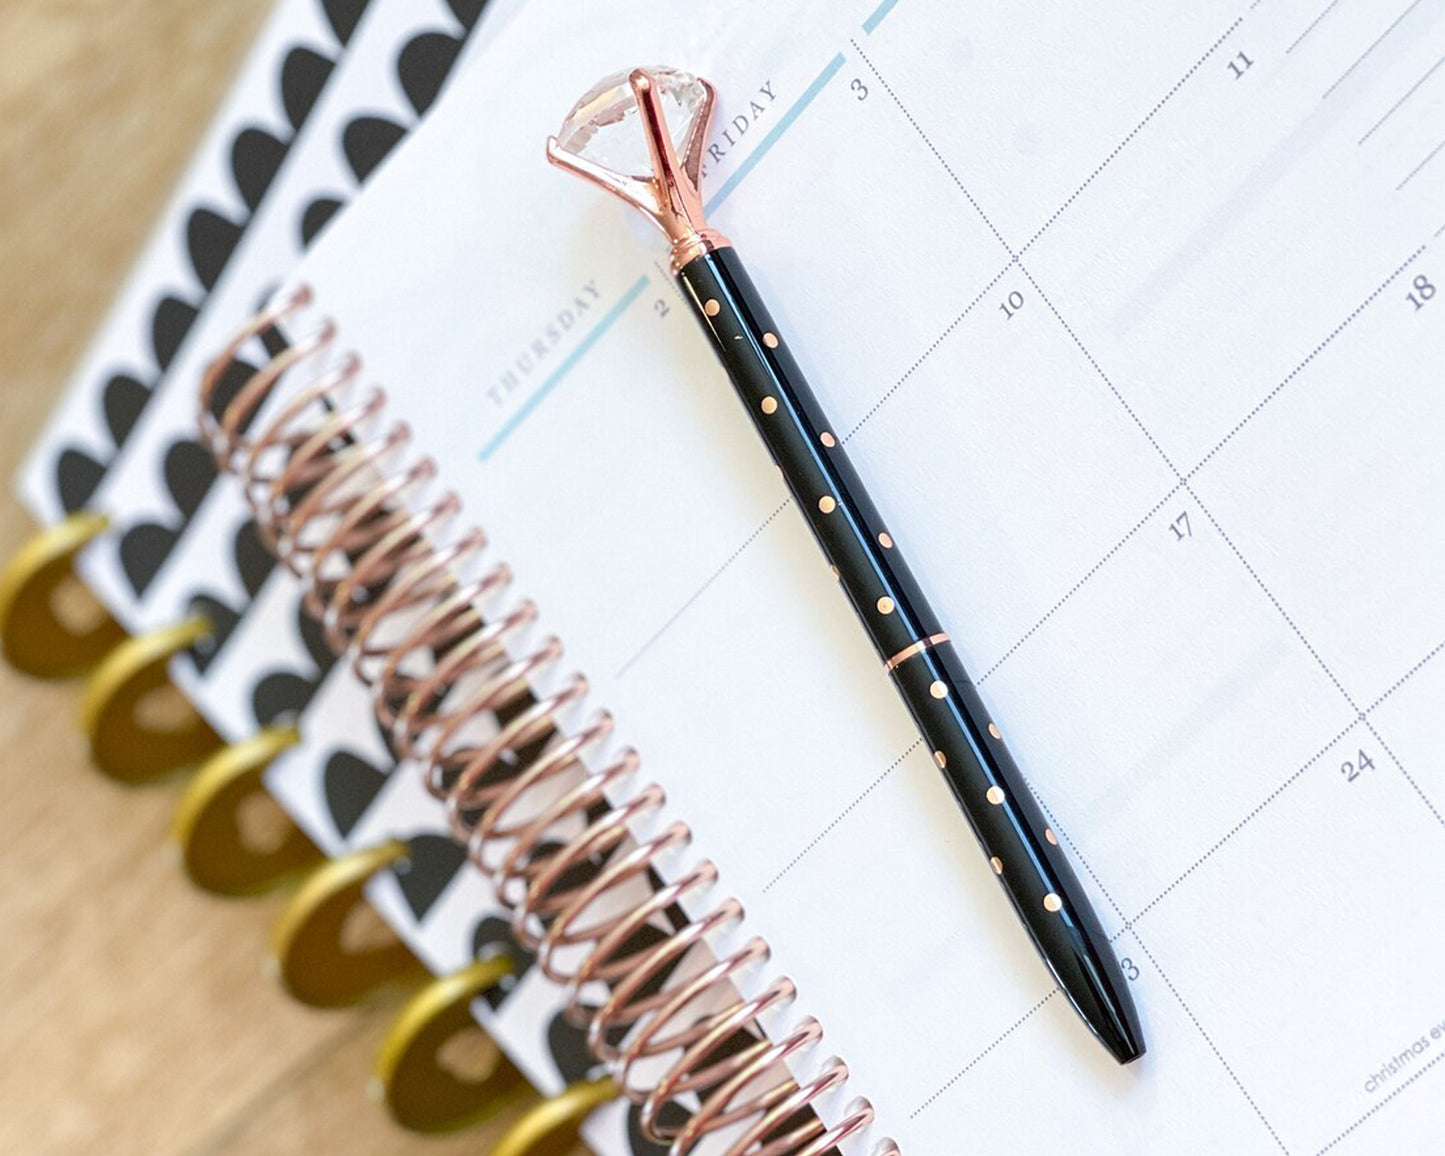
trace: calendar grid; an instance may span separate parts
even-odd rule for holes
[[[1282,1152],[1289,1151],[1277,1130],[1142,937],[1136,925],[1323,758],[1355,727],[1363,724],[1438,823],[1445,825],[1442,815],[1367,716],[1445,647],[1437,646],[1364,710],[1339,676],[1199,496],[1191,482],[1388,290],[1428,247],[1422,243],[1398,264],[1285,375],[1267,392],[1189,469],[1178,466],[1022,259],[1245,22],[1241,15],[1208,47],[1136,125],[1045,220],[1022,247],[1013,247],[856,38],[849,41],[851,48],[893,102],[921,142],[1005,252],[1007,260],[841,439],[846,443],[867,425],[959,328],[1012,269],[1017,268],[1125,414],[1175,478],[1175,483],[1037,620],[978,679],[980,686],[1051,620],[1181,491],[1189,496],[1297,640],[1347,704],[1352,717],[1338,733],[1278,785],[1131,917],[1126,915],[1062,824],[1053,823],[1123,924],[1112,938],[1132,937],[1243,1098]],[[772,511],[619,670],[619,676],[632,668],[792,502],[790,498]],[[771,890],[905,762],[919,744],[911,744],[770,879],[762,890]],[[1056,988],[1026,1012],[912,1112],[915,1117],[986,1059],[1046,1004]]]
[[[845,445],[922,366],[1018,262],[1020,256],[1034,246],[1184,86],[1240,26],[1246,18],[1242,15],[1236,18],[1202,55],[1195,61],[1154,106],[1046,219],[1016,254],[1005,244],[1009,259],[922,352],[894,383],[871,406],[841,439]],[[616,677],[621,677],[630,670],[697,600],[742,554],[783,509],[792,504],[789,498],[746,537],[740,545],[618,669]],[[918,130],[950,177],[978,209],[977,205],[958,177],[922,131]],[[890,3],[882,6],[874,19],[865,25],[865,31],[871,32],[894,5]],[[855,38],[849,44],[872,70],[871,64]],[[989,221],[995,236],[1002,244],[1002,239]]]
[[[1438,810],[1408,772],[1332,668],[1236,544],[1191,486],[1188,478],[1201,468],[1284,388],[1366,308],[1424,251],[1426,246],[1420,246],[1313,351],[1309,354],[1301,364],[1266,396],[1206,457],[1187,474],[1181,471],[1115,384],[1113,380],[1020,259],[1020,254],[1013,250],[976,199],[959,178],[908,108],[903,103],[872,61],[854,40],[854,49],[928,148],[1009,256],[1011,266],[1016,265],[1054,317],[1136,427],[1175,476],[1178,483],[1173,493],[1182,488],[1204,514],[1229,549],[1314,661],[1339,692],[1356,716],[1344,730],[1331,742],[1331,746],[1356,725],[1363,724],[1389,756],[1396,767],[1437,821],[1445,825]],[[1131,921],[1124,914],[1085,856],[1074,845],[1073,850],[1076,859],[1085,869],[1120,919],[1124,921],[1124,930],[1130,933],[1202,1038],[1281,1151],[1288,1154],[1289,1150],[1273,1125],[1176,986],[1161,966]],[[1279,796],[1287,786],[1301,775],[1329,750],[1326,746],[1243,820],[1184,874],[1189,874],[1216,852],[1271,801]],[[1408,13],[1408,8],[1374,44],[1378,45]],[[1153,907],[1177,885],[1177,880],[1148,906]],[[1351,72],[1373,49],[1373,44],[1351,67]],[[1032,1015],[1032,1010],[1010,1029],[1010,1033]],[[967,1071],[984,1057],[978,1056],[963,1071]],[[1202,59],[1206,59],[1219,47],[1217,42]],[[1139,529],[1137,524],[1124,539],[1131,537]],[[1343,76],[1331,90],[1344,80]],[[955,1081],[963,1075],[960,1071]],[[1238,27],[1238,20],[1231,30]]]

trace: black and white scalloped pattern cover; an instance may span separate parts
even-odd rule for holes
[[[88,505],[154,397],[156,389],[260,212],[323,94],[347,56],[356,29],[373,0],[282,0],[264,26],[235,83],[89,350],[72,377],[68,391],[16,479],[20,495],[37,521],[47,524]]]
[[[81,571],[94,590],[127,629],[139,633],[174,620],[178,611],[198,600],[228,628],[254,592],[255,576],[248,580],[240,567],[217,566],[216,543],[185,546],[196,523],[206,520],[217,488],[215,467],[195,436],[196,388],[208,359],[259,305],[431,106],[462,52],[481,7],[475,0],[372,0],[352,34],[347,58],[327,85],[227,265],[210,291],[207,306],[172,352],[146,407],[87,504],[110,515],[111,530],[82,556]],[[221,392],[243,380],[250,368],[243,358]],[[245,549],[244,544],[218,553],[223,557]],[[231,492],[218,500],[236,503]],[[266,356],[258,342],[254,357]]]
[[[113,514],[114,530],[81,561],[86,578],[133,631],[143,631],[202,610],[216,627],[203,643],[173,660],[172,675],[222,735],[234,741],[285,718],[297,720],[303,741],[277,759],[266,775],[268,786],[317,845],[333,856],[396,836],[409,842],[412,854],[373,883],[373,899],[431,969],[442,975],[493,949],[517,956],[519,975],[485,1000],[479,1014],[494,1019],[515,1000],[555,1019],[556,992],[514,943],[490,888],[444,829],[436,802],[422,790],[418,769],[402,764],[376,724],[369,695],[344,663],[335,661],[317,625],[302,609],[300,584],[267,553],[233,479],[220,480],[194,437],[195,387],[206,360],[268,293],[276,281],[426,113],[459,59],[476,50],[479,5],[443,0],[377,0],[356,33],[346,67],[318,104],[293,163],[278,174],[270,199],[213,295],[212,306],[176,352],[157,397],[118,464],[98,490],[96,503]],[[527,1066],[539,1086],[554,1092],[590,1067],[582,1035],[558,1021]],[[257,340],[246,352],[231,387],[274,350]],[[517,3],[491,0],[485,27],[494,28]]]

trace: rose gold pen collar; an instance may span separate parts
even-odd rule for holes
[[[949,635],[945,633],[939,633],[917,641],[897,652],[885,661],[885,669],[891,671],[910,658],[922,653],[927,650],[950,641]]]
[[[643,212],[671,240],[671,263],[675,272],[699,256],[730,244],[726,237],[706,224],[699,187],[702,156],[715,102],[715,91],[709,81],[697,79],[705,92],[700,106],[690,122],[679,160],[666,120],[656,81],[644,68],[632,69],[628,79],[637,104],[655,175],[648,179],[619,173],[561,147],[555,134],[547,140],[547,155],[551,163],[596,184]]]

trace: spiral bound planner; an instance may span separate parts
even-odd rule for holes
[[[312,295],[298,335],[328,320],[452,487],[567,650],[555,672],[584,671],[588,702],[606,706],[695,842],[669,883],[706,855],[720,873],[716,889],[678,902],[695,919],[722,895],[745,905],[744,934],[764,937],[798,998],[767,1030],[775,1043],[811,1015],[824,1040],[789,1058],[799,1088],[846,1060],[848,1085],[820,1098],[820,1121],[836,1127],[861,1095],[876,1114],[860,1150],[891,1136],[905,1150],[949,1150],[961,1135],[1030,1152],[1071,1144],[1149,1152],[1182,1142],[1207,1152],[1429,1151],[1438,1141],[1438,913],[1419,884],[1442,868],[1435,683],[1445,623],[1431,594],[1443,561],[1428,522],[1442,484],[1428,432],[1438,426],[1440,183],[1442,8],[1219,4],[1167,16],[1132,5],[1073,21],[1008,4],[984,15],[905,0],[877,7],[667,19],[645,4],[619,30],[615,10],[559,33],[540,8],[523,13],[351,219],[310,256],[291,283]],[[714,223],[748,242],[783,331],[915,558],[930,599],[969,632],[962,644],[988,704],[1050,801],[1052,825],[1078,860],[1140,1001],[1151,1055],[1122,1073],[1095,1057],[1025,947],[845,610],[643,232],[546,170],[537,151],[581,82],[635,62],[682,64],[712,79],[721,100],[703,191]],[[528,1064],[519,1005],[501,1005],[498,1032]],[[513,100],[509,125],[477,125],[472,111]],[[538,683],[539,701],[569,689],[563,677]]]
[[[507,1102],[525,1110],[499,1151],[518,1156],[577,1128],[597,1153],[884,1156],[985,1146],[1011,1152],[1429,1153],[1444,1144],[1439,883],[1445,872],[1441,495],[1439,364],[1445,361],[1445,1],[1211,0],[1180,13],[1129,0],[1085,13],[1008,1],[973,9],[927,0],[676,7],[643,0],[585,7],[530,0],[476,38],[469,6],[374,0],[307,121],[304,176],[282,171],[126,442],[74,507],[112,514],[78,568],[135,639],[170,638],[165,667],[211,728],[198,793],[228,765],[282,803],[307,875],[277,930],[275,968],[298,999],[344,1003],[418,959],[435,978],[398,1019],[377,1092],[408,1127],[451,1128]],[[710,221],[742,237],[779,328],[910,556],[1090,891],[1144,1020],[1149,1055],[1118,1069],[1083,1034],[1014,919],[672,281],[653,235],[546,164],[542,144],[591,81],[640,63],[704,74],[719,91],[701,187]],[[432,1065],[413,1080],[423,1040],[473,1017],[509,1058],[469,1090]],[[339,904],[363,896],[404,943],[350,959],[323,943]],[[295,223],[364,183],[354,203],[295,245]],[[296,865],[281,853],[215,885],[240,891]],[[395,62],[409,56],[446,62],[435,85],[408,84]]]

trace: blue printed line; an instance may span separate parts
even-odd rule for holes
[[[649,283],[649,277],[644,274],[633,284],[571,352],[481,450],[479,456],[482,461],[487,461],[574,367],[638,297]]]
[[[822,90],[846,61],[840,52],[825,68],[788,110],[758,146],[719,189],[705,205],[705,212],[711,214],[734,190]]]
[[[863,27],[865,33],[871,34],[896,5],[899,0],[884,0],[864,22]]]
[[[485,462],[492,456],[616,321],[649,284],[649,276],[643,275],[626,292],[578,345],[479,452],[479,459]],[[844,56],[839,52],[779,120],[761,142],[705,204],[705,211],[710,214],[721,205],[811,103],[846,62]],[[886,0],[864,26],[870,30],[898,0]]]

